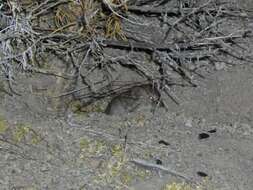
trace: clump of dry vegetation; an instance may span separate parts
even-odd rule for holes
[[[0,57],[1,79],[9,85],[7,90],[12,94],[20,95],[15,86],[19,84],[16,80],[17,75],[25,72],[46,74],[61,78],[67,81],[68,86],[58,97],[64,98],[68,96],[73,96],[77,99],[87,99],[86,104],[96,101],[102,98],[121,93],[135,86],[140,86],[145,83],[152,84],[160,94],[160,102],[166,95],[177,100],[170,94],[170,85],[196,86],[195,79],[204,78],[203,69],[213,65],[225,64],[232,65],[237,61],[244,62],[251,62],[250,52],[247,47],[247,39],[251,37],[251,33],[247,28],[247,23],[250,19],[247,12],[239,8],[232,1],[217,1],[213,0],[205,1],[147,1],[115,0],[61,0],[55,1],[5,0],[0,2],[0,43],[1,53]],[[68,63],[68,69],[60,74],[45,68],[49,63],[45,63],[44,58],[51,54],[61,57],[62,61]],[[123,71],[119,67],[129,69],[144,80],[123,80],[119,78]],[[145,59],[137,59],[143,55]]]

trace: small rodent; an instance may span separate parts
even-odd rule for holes
[[[144,85],[140,86],[134,87],[123,93],[113,98],[106,108],[105,113],[109,115],[122,115],[127,114],[136,110],[141,106],[153,106],[154,104],[158,99],[158,94],[154,88],[150,85]]]

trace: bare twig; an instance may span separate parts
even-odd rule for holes
[[[133,162],[135,164],[139,165],[148,169],[155,170],[159,170],[170,174],[178,177],[182,178],[188,182],[193,183],[197,183],[195,182],[191,179],[185,175],[174,170],[170,168],[162,166],[163,165],[154,164],[145,160],[139,159],[132,159],[131,162]]]

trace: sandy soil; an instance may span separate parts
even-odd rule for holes
[[[120,115],[114,114],[118,112],[112,111],[110,115],[103,113],[103,109],[96,108],[74,113],[67,109],[63,114],[56,114],[54,110],[58,105],[59,100],[46,97],[43,92],[53,93],[58,82],[53,78],[46,76],[30,76],[19,80],[19,90],[24,96],[9,96],[0,90],[0,190],[100,190],[121,189],[144,190],[161,190],[166,184],[186,182],[195,190],[197,186],[201,186],[203,190],[253,190],[253,70],[252,65],[241,65],[230,67],[226,65],[218,65],[215,71],[205,74],[205,79],[198,80],[198,88],[185,88],[175,87],[171,89],[172,93],[180,102],[179,106],[171,100],[167,100],[168,110],[159,107],[154,114],[150,112],[150,103],[138,102],[138,109],[130,113],[124,112]],[[242,0],[241,4],[249,9],[253,8],[251,2]]]
[[[168,113],[160,107],[153,115],[146,106],[142,106],[134,112],[123,116],[107,115],[103,113],[91,113],[73,114],[69,113],[64,117],[57,117],[52,114],[46,101],[40,96],[9,97],[2,94],[0,109],[1,116],[0,171],[0,189],[112,189],[160,190],[166,183],[185,181],[185,179],[161,170],[160,166],[181,174],[187,178],[193,183],[201,183],[209,189],[230,190],[251,190],[253,186],[252,176],[253,172],[253,95],[253,66],[244,65],[233,67],[226,67],[207,76],[205,80],[200,81],[198,88],[175,88],[175,95],[180,99],[181,105],[177,105],[171,101]],[[147,164],[144,167],[131,161],[138,159]],[[208,178],[203,178],[204,174]]]

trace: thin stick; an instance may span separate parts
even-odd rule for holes
[[[193,183],[197,183],[195,182],[191,179],[183,174],[180,173],[170,168],[166,167],[156,164],[151,163],[147,161],[140,159],[133,159],[129,162],[131,162],[135,164],[139,165],[148,169],[152,169],[159,170],[166,172],[172,175],[177,176],[184,179],[189,182]]]
[[[165,35],[164,40],[166,40],[172,28],[173,28],[180,23],[184,21],[192,15],[196,13],[200,10],[207,6],[211,3],[212,0],[209,0],[208,2],[197,8],[192,10],[191,12],[178,19],[179,20],[175,21],[167,31]]]

